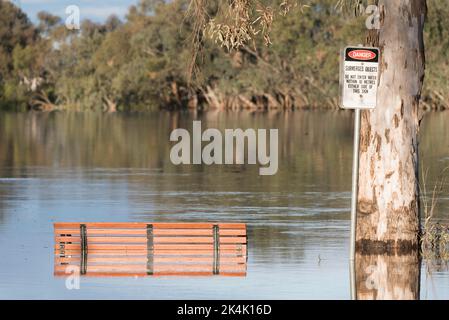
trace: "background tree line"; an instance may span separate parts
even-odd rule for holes
[[[29,109],[50,110],[57,109],[80,110],[129,111],[189,108],[254,109],[338,108],[339,49],[345,45],[364,43],[366,15],[351,19],[335,9],[336,0],[309,0],[307,8],[293,8],[290,13],[280,19],[275,19],[271,29],[271,44],[268,48],[262,39],[256,39],[237,50],[229,51],[205,36],[201,40],[204,47],[195,61],[200,71],[192,78],[188,71],[192,58],[192,33],[195,21],[185,16],[190,0],[140,0],[138,4],[130,7],[124,22],[112,15],[103,25],[89,20],[82,21],[80,30],[69,30],[65,27],[63,19],[47,12],[39,12],[38,23],[33,24],[21,10],[9,2],[0,0],[0,109],[24,110]],[[449,22],[449,7],[442,1],[430,0],[428,21],[425,32],[427,51],[427,71],[422,107],[429,109],[449,108]],[[221,1],[209,1],[207,10],[213,13],[220,9]]]

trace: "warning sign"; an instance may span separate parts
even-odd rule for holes
[[[343,52],[340,80],[341,94],[341,107],[345,109],[372,109],[376,107],[377,103],[377,92],[379,73],[379,56],[380,50],[377,48],[355,47],[346,47]]]

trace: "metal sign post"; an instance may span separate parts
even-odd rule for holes
[[[352,181],[351,209],[350,253],[350,279],[351,299],[356,301],[356,293],[355,260],[356,229],[357,221],[357,207],[358,185],[359,161],[360,130],[360,116],[361,112],[360,109],[355,109],[354,118],[354,137],[353,158]]]
[[[379,70],[380,52],[379,48],[370,48],[359,46],[357,47],[346,47],[342,52],[340,79],[341,105],[342,109],[354,109],[354,140],[353,157],[352,180],[351,211],[350,252],[350,279],[351,299],[356,299],[355,268],[355,259],[356,239],[358,187],[359,163],[360,130],[361,114],[361,110],[374,109],[377,104],[377,90],[379,78]]]
[[[354,137],[353,158],[352,181],[351,211],[351,223],[350,246],[350,260],[354,262],[355,256],[356,227],[357,211],[357,205],[358,185],[359,163],[359,155],[360,133],[360,116],[361,112],[360,109],[355,109],[354,130]]]

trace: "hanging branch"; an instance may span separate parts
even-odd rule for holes
[[[204,39],[209,38],[222,47],[229,51],[238,50],[260,35],[267,46],[272,43],[270,36],[272,25],[277,16],[286,16],[292,9],[297,8],[303,10],[309,6],[304,4],[298,0],[284,0],[278,5],[274,6],[264,5],[261,0],[221,0],[219,3],[222,9],[214,17],[210,17],[207,11],[207,0],[191,0],[187,11],[187,15],[193,22],[192,49],[193,49],[191,62],[189,68],[189,80],[196,72],[197,68],[196,66],[198,57],[202,49]]]

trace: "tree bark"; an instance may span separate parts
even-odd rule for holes
[[[424,77],[425,61],[424,51],[423,31],[427,8],[425,0],[379,0],[380,30],[370,31],[367,39],[368,45],[381,47],[380,73],[377,109],[362,112],[361,133],[357,225],[357,248],[369,250],[374,247],[376,251],[405,250],[416,249],[418,245],[419,227],[418,154],[418,139],[419,121],[418,109]]]

